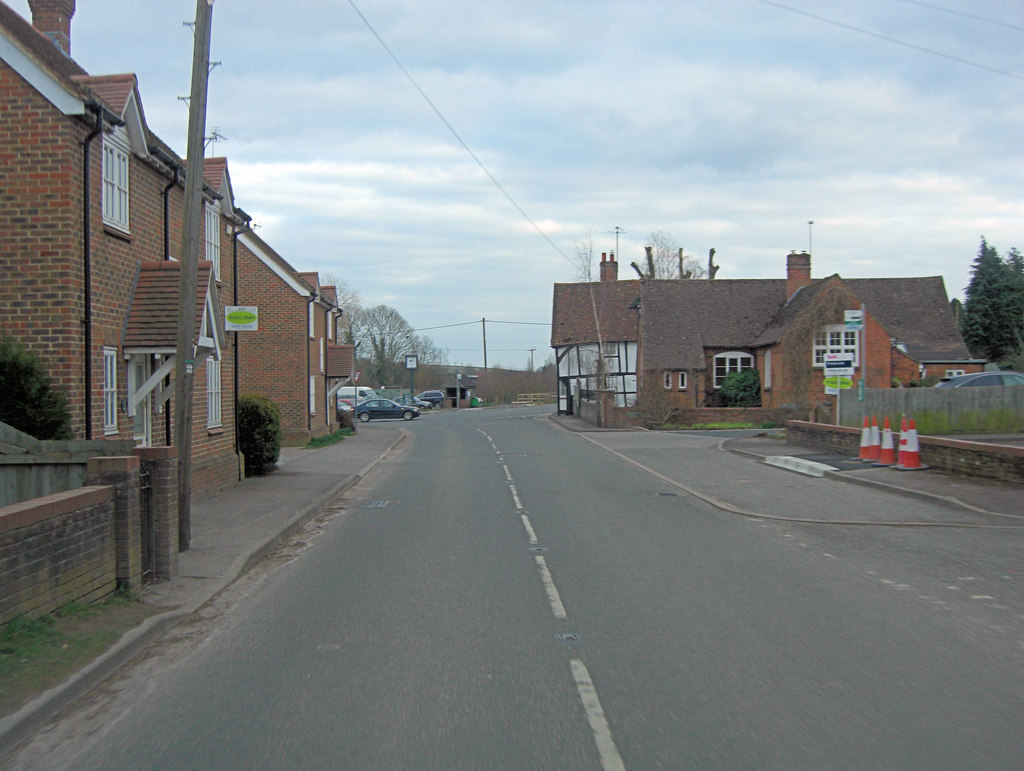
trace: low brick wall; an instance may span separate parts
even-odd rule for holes
[[[981,477],[1024,485],[1024,447],[989,444],[941,437],[919,436],[920,455],[922,463],[931,467],[952,473],[973,477]],[[855,457],[859,453],[861,429],[796,421],[787,421],[787,442],[819,448],[824,451],[840,453]],[[898,442],[898,433],[894,432],[894,442]]]
[[[94,601],[110,594],[117,588],[117,565],[115,545],[115,489],[108,486],[90,486],[0,508],[0,625],[21,614],[43,615],[73,601]]]
[[[785,408],[747,407],[690,407],[674,409],[671,422],[681,425],[700,425],[712,423],[752,423],[758,426],[768,423],[773,423],[781,427],[786,421],[794,416],[794,410]]]

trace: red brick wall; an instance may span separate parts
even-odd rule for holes
[[[0,62],[0,266],[5,280],[0,283],[0,329],[36,352],[56,385],[68,395],[74,437],[85,438],[85,398],[90,398],[92,437],[103,438],[103,346],[120,347],[140,261],[163,258],[163,190],[170,179],[140,157],[130,157],[130,234],[124,234],[102,225],[102,135],[90,144],[92,336],[92,381],[87,390],[84,380],[84,317],[83,144],[92,127],[88,120],[64,116],[7,66]],[[195,465],[218,470],[212,474],[193,476],[195,488],[237,480],[233,418],[232,349],[227,345],[222,360],[222,427],[207,430],[205,366],[197,367],[193,455]],[[220,305],[231,301],[230,237],[221,230]],[[179,186],[171,190],[171,255],[180,251],[183,189]],[[127,396],[128,365],[118,350],[118,400]],[[133,421],[127,413],[118,412],[118,431],[110,438],[131,438]],[[153,444],[166,444],[163,414],[152,414]]]
[[[88,131],[84,124],[64,117],[5,64],[0,61],[0,269],[4,278],[0,283],[0,329],[28,346],[42,361],[56,385],[68,395],[72,411],[75,436],[84,436],[83,349],[82,337],[81,220],[81,143]]]
[[[299,295],[243,244],[240,240],[238,247],[239,279],[239,304],[259,306],[259,331],[238,333],[240,394],[261,394],[271,399],[280,407],[283,441],[290,444],[308,441],[310,434],[310,417],[308,405],[308,366],[316,375],[319,370],[319,360],[308,336],[307,299]],[[315,417],[321,417],[324,410],[320,408]],[[311,356],[307,363],[307,350]]]
[[[114,488],[105,486],[82,488],[0,508],[0,625],[22,613],[38,617],[75,600],[92,601],[112,593],[117,587],[115,543],[115,517]]]

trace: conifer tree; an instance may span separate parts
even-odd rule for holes
[[[1013,249],[1009,262],[1003,262],[995,248],[982,239],[978,254],[973,264],[971,279],[967,289],[961,324],[961,333],[972,354],[996,362],[1004,361],[1018,353],[1022,346],[1021,324],[1024,313],[1024,283],[1017,278],[1023,276],[1014,265],[1020,265],[1020,255]]]

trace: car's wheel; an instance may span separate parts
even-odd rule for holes
[[[365,423],[370,421],[371,417],[368,412],[363,412],[358,415],[360,421]]]
[[[407,421],[412,420],[415,416],[413,412],[409,410],[405,410],[402,414],[402,418]]]

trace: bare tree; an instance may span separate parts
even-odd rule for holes
[[[650,233],[645,277],[669,279],[678,278],[703,278],[707,276],[707,268],[695,257],[685,254],[683,248],[675,246],[675,242],[670,234],[664,231],[658,231]]]
[[[582,282],[589,282],[593,281],[593,267],[594,249],[593,244],[592,231],[588,230],[586,237],[575,242],[576,253],[574,262],[576,267],[576,280]]]
[[[342,315],[339,325],[338,343],[357,344],[358,334],[361,330],[358,318],[362,309],[360,296],[357,290],[351,287],[348,282],[342,279],[332,272],[325,272],[320,274],[320,282],[322,286],[334,286],[338,305],[342,311]]]
[[[404,372],[404,361],[400,360],[411,348],[414,336],[412,327],[395,309],[385,305],[377,305],[361,312],[361,342],[365,342],[369,349],[362,353],[369,360],[372,374],[377,384],[381,385],[397,381],[400,374]]]

